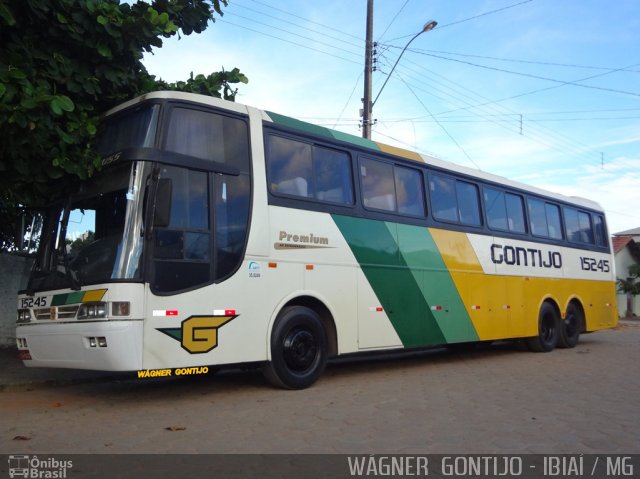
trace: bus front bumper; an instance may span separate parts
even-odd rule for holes
[[[111,371],[132,371],[142,369],[143,320],[114,321],[105,320],[92,322],[40,323],[18,324],[15,329],[19,355],[26,367],[45,367]]]

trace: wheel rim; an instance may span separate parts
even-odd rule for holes
[[[555,327],[555,320],[552,314],[546,314],[543,318],[541,322],[541,329],[540,334],[541,338],[545,343],[550,344],[553,340],[556,332]]]
[[[318,351],[318,347],[316,339],[312,333],[305,329],[297,328],[288,332],[285,338],[283,351],[286,364],[290,370],[298,372],[306,371],[314,364]]]
[[[570,312],[567,316],[565,320],[565,330],[567,337],[571,337],[575,336],[578,330],[578,319],[576,313]]]

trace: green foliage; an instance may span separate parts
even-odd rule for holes
[[[617,278],[617,288],[618,292],[625,294],[627,298],[626,311],[625,316],[630,317],[634,315],[633,306],[633,298],[640,294],[640,264],[635,263],[628,267],[628,276],[625,278]]]
[[[0,210],[4,215],[17,205],[39,206],[50,202],[53,194],[64,193],[73,179],[90,177],[100,166],[99,158],[92,148],[92,141],[96,133],[100,114],[117,104],[148,91],[166,89],[197,92],[233,100],[236,92],[230,85],[248,80],[237,69],[196,76],[176,84],[169,84],[150,76],[141,62],[144,53],[161,47],[164,39],[180,33],[187,35],[204,31],[215,13],[222,15],[222,7],[227,5],[227,0],[158,0],[138,1],[132,4],[120,4],[119,0],[0,0],[0,129],[2,136],[0,143]],[[0,234],[3,238],[9,233],[1,220]],[[55,189],[48,188],[52,180],[56,180]]]
[[[0,130],[3,136],[0,145],[0,189],[3,203],[9,201],[29,205],[43,204],[50,200],[51,192],[46,188],[52,178],[58,180],[56,190],[63,191],[67,182],[92,175],[101,164],[91,147],[101,113],[121,102],[148,91],[160,89],[175,89],[203,93],[233,100],[236,95],[230,84],[248,81],[237,69],[192,77],[184,83],[168,84],[149,75],[141,62],[144,53],[161,47],[163,39],[181,33],[186,35],[202,32],[228,0],[165,0],[139,1],[131,5],[111,0],[0,0]]]
[[[85,237],[75,239],[72,241],[67,239],[67,244],[69,244],[69,252],[71,253],[79,251],[89,245],[95,241],[95,232],[89,230]]]
[[[626,279],[617,278],[617,288],[620,293],[629,294],[635,296],[640,294],[640,264],[632,264],[628,269],[628,275]]]

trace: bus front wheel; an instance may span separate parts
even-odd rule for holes
[[[560,333],[560,329],[559,325],[560,319],[556,310],[550,303],[546,302],[541,305],[538,321],[538,335],[527,339],[526,342],[530,350],[536,352],[548,352],[553,350],[558,343]]]
[[[306,307],[300,306],[292,306],[283,309],[277,318],[271,336],[271,361],[266,364],[263,370],[265,378],[273,385],[288,389],[303,389],[309,387],[317,380],[324,370],[327,362],[327,336],[321,320],[316,312]]]

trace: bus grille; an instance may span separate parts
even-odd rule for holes
[[[34,312],[36,320],[47,320],[70,319],[74,319],[80,306],[76,305],[71,306],[61,306],[35,309]]]

